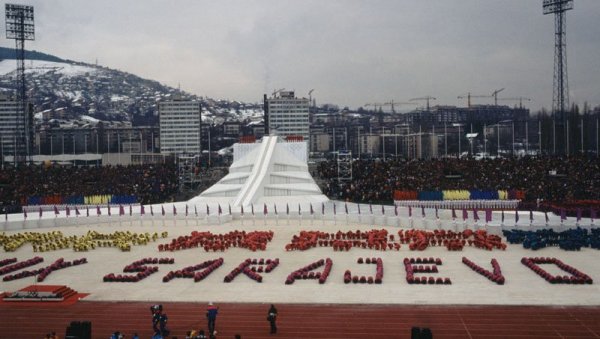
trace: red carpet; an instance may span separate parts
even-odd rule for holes
[[[278,304],[279,318],[278,322],[279,332],[276,336],[269,335],[269,325],[265,318],[269,304],[221,304],[216,324],[219,338],[232,338],[237,332],[244,338],[368,338],[372,339],[409,338],[411,326],[430,327],[435,338],[592,338],[600,336],[600,307],[549,307],[527,306],[452,306],[368,305],[316,305]],[[92,321],[93,338],[107,338],[110,333],[119,330],[129,337],[136,331],[142,339],[151,337],[150,302],[94,302],[86,300],[59,308],[45,303],[37,303],[36,307],[26,307],[5,303],[0,303],[0,312],[7,321],[0,322],[0,338],[13,339],[40,338],[50,331],[55,331],[63,337],[70,321]],[[206,329],[205,304],[193,303],[163,303],[164,311],[169,315],[169,326],[175,336],[183,339],[187,330],[194,328]]]

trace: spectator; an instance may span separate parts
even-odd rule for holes
[[[319,165],[318,170],[320,177],[325,180],[322,191],[331,198],[362,203],[392,203],[393,190],[414,191],[432,191],[462,189],[497,190],[521,190],[526,192],[525,200],[532,202],[539,198],[548,201],[562,202],[574,199],[600,199],[600,192],[595,188],[600,187],[600,159],[581,157],[522,157],[524,158],[466,159],[448,159],[416,160],[393,159],[385,161],[375,160],[357,160],[353,162],[352,169],[353,176],[351,181],[337,182],[337,163],[333,161],[324,162]],[[556,176],[550,172],[556,171]]]

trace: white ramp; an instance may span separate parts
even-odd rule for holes
[[[329,201],[327,197],[323,195],[308,171],[306,142],[286,142],[275,136],[265,136],[261,143],[249,144],[234,144],[234,161],[230,168],[230,173],[214,185],[189,201],[190,203],[231,205],[233,207],[248,207],[252,205],[268,204],[285,202],[291,205],[297,204],[318,203]]]

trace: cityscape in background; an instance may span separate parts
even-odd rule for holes
[[[307,141],[310,160],[316,162],[327,159],[427,159],[472,157],[476,159],[503,157],[546,156],[599,156],[599,128],[600,106],[592,107],[587,103],[570,102],[567,81],[565,12],[573,8],[571,0],[559,6],[547,0],[543,4],[543,14],[555,14],[554,84],[552,108],[533,112],[527,107],[535,100],[522,93],[513,96],[510,88],[491,89],[455,94],[465,105],[448,105],[431,95],[413,98],[399,96],[384,102],[372,102],[365,94],[365,104],[355,109],[336,104],[317,104],[318,92],[312,89],[304,93],[283,88],[265,94],[252,103],[229,100],[217,100],[196,95],[127,73],[98,65],[62,59],[58,56],[25,50],[25,43],[35,39],[33,6],[6,4],[7,39],[16,40],[16,49],[0,48],[0,166],[15,166],[21,163],[93,166],[143,164],[172,162],[180,165],[181,177],[188,177],[198,169],[231,164],[233,143],[257,141],[265,135],[278,135],[285,139]]]

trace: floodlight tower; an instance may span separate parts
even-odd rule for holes
[[[565,125],[567,119],[565,110],[569,108],[568,83],[567,65],[566,42],[566,11],[573,9],[573,0],[543,0],[543,15],[551,14],[555,14],[555,42],[554,65],[553,92],[553,111],[555,124],[561,127]],[[563,130],[566,138],[566,128],[560,128]]]
[[[13,4],[5,4],[6,35],[7,39],[14,39],[16,42],[16,48],[17,72],[16,76],[17,84],[16,88],[17,106],[17,129],[15,133],[21,145],[24,145],[24,151],[19,155],[29,157],[33,148],[33,121],[32,112],[28,112],[27,105],[25,75],[25,50],[24,48],[25,40],[35,40],[34,21],[34,10],[33,6]],[[15,157],[17,152],[15,151]]]

